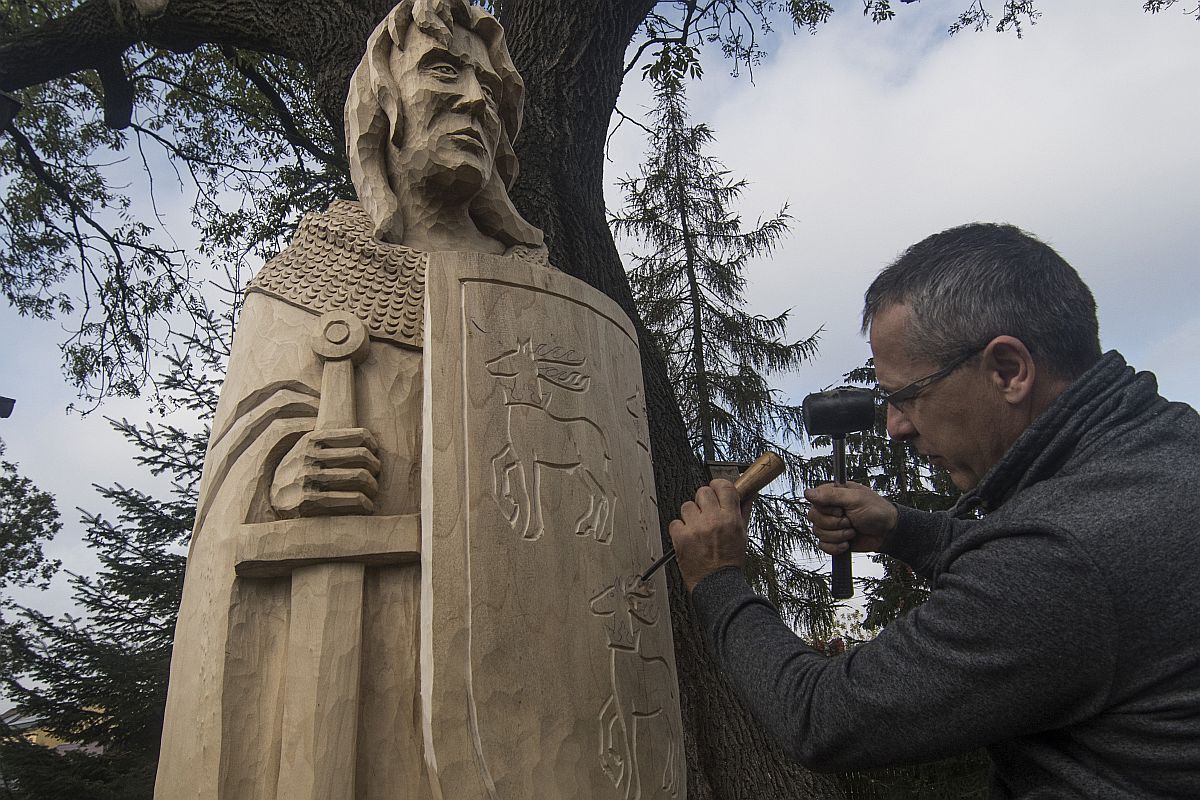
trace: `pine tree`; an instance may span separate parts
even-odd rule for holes
[[[96,489],[117,511],[113,521],[97,514],[84,514],[85,539],[102,564],[96,576],[72,575],[73,597],[81,615],[56,618],[7,600],[12,617],[0,632],[0,684],[22,715],[67,746],[52,749],[30,743],[15,730],[0,730],[0,797],[21,800],[79,797],[91,800],[135,800],[152,798],[175,619],[182,591],[185,546],[190,535],[208,430],[110,420],[112,426],[141,451],[135,460],[155,475],[168,475],[174,484],[168,500],[118,485]],[[204,346],[188,348],[194,357],[204,352],[207,363],[196,363],[178,352],[169,357],[160,403],[164,410],[182,407],[206,422],[214,412],[227,336],[222,321],[207,314]]]
[[[42,547],[61,529],[60,516],[52,495],[40,489],[29,479],[19,474],[17,464],[0,460],[0,642],[19,627],[17,620],[21,610],[10,593],[15,588],[47,589],[59,566],[58,562],[45,558]],[[7,760],[0,756],[0,797],[14,797],[11,773]],[[10,725],[10,718],[6,713],[0,720],[0,747],[16,739],[17,732]],[[0,673],[7,672],[10,659],[0,647]],[[4,443],[0,440],[0,456],[4,455]]]
[[[719,160],[705,152],[715,138],[709,127],[689,121],[683,77],[695,67],[683,62],[648,74],[656,84],[656,106],[647,156],[639,177],[626,177],[620,184],[626,198],[625,209],[610,218],[615,231],[638,241],[645,249],[633,256],[629,275],[639,312],[666,361],[694,451],[705,461],[751,461],[765,449],[781,453],[788,465],[786,491],[762,497],[752,518],[748,570],[753,584],[777,605],[796,627],[807,632],[825,631],[833,621],[826,574],[799,566],[796,551],[816,553],[796,487],[824,479],[795,448],[803,435],[802,410],[770,386],[771,377],[798,369],[817,353],[817,334],[797,341],[786,341],[789,311],[769,318],[744,311],[745,268],[750,258],[768,256],[788,228],[787,206],[746,231],[733,207],[747,188],[746,180],[734,180]]]
[[[45,558],[41,547],[62,528],[53,496],[41,490],[30,480],[20,475],[16,464],[0,460],[0,593],[17,587],[45,588],[59,566],[57,562]],[[0,594],[0,622],[4,619],[5,595]],[[5,443],[0,439],[0,458],[5,454]]]

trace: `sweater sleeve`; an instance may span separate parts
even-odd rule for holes
[[[970,530],[978,521],[956,519],[946,512],[925,512],[897,504],[898,516],[896,527],[883,543],[881,552],[899,559],[907,564],[919,575],[928,580],[935,579],[938,559],[955,538]]]
[[[1022,734],[1055,729],[1095,713],[1105,701],[1113,672],[1113,612],[1102,580],[1086,554],[1064,533],[1034,530],[993,537],[963,550],[940,575],[929,600],[883,630],[877,638],[837,658],[825,657],[802,642],[767,601],[755,594],[737,569],[724,569],[707,576],[693,589],[692,600],[718,660],[752,714],[807,768],[825,771],[860,769],[941,758]]]

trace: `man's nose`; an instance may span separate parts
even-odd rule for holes
[[[889,403],[886,409],[887,416],[886,425],[887,432],[892,439],[901,440],[912,438],[916,433],[916,429],[912,421],[905,413]]]

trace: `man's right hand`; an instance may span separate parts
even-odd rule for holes
[[[810,505],[807,515],[819,540],[820,550],[832,555],[849,551],[860,552],[878,552],[885,538],[897,526],[898,514],[895,505],[867,487],[850,481],[843,486],[828,484],[806,490],[804,494]]]
[[[316,430],[304,435],[278,465],[271,488],[271,504],[281,518],[355,514],[370,515],[374,508],[374,497],[378,489],[377,477],[381,466],[378,456],[378,444],[370,431],[364,428]]]

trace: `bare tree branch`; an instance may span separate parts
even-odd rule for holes
[[[85,0],[69,12],[29,31],[24,31],[0,41],[0,90],[12,91],[103,66],[115,82],[112,63],[137,44],[180,53],[188,52],[205,43],[285,57],[306,65],[312,69],[323,109],[339,122],[346,81],[375,22],[382,18],[393,4],[392,0],[292,0],[288,2],[252,2],[248,0],[169,0],[159,13],[143,14],[135,0]],[[119,106],[114,105],[114,121],[121,122],[125,115],[115,113]]]
[[[348,163],[340,155],[323,150],[309,137],[302,132],[288,104],[267,77],[257,70],[247,61],[239,56],[236,50],[230,47],[222,47],[221,52],[236,70],[254,85],[269,102],[280,124],[283,134],[287,141],[298,147],[326,165],[341,169],[348,169]]]

